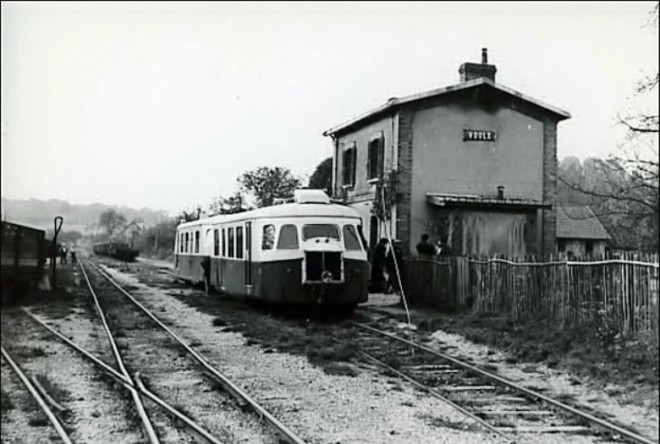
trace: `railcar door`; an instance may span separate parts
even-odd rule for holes
[[[245,275],[244,279],[245,279],[246,292],[248,295],[252,295],[253,282],[252,275],[252,222],[245,222],[245,265],[244,269]]]

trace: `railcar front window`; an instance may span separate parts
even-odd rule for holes
[[[295,225],[287,224],[289,225],[283,225],[280,231],[277,247],[277,249],[299,249],[298,235],[297,230]]]
[[[346,250],[351,251],[361,251],[360,241],[358,235],[354,226],[352,225],[345,225],[343,228],[344,243]]]
[[[309,224],[303,226],[303,232],[302,236],[304,241],[315,238],[330,238],[338,240],[340,239],[339,234],[339,230],[336,225],[328,224]]]
[[[263,230],[262,245],[262,250],[268,250],[273,249],[275,240],[275,226],[271,224],[263,226]]]

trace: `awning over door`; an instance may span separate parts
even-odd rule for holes
[[[449,206],[456,207],[471,207],[482,208],[486,207],[507,208],[533,209],[542,208],[551,208],[551,204],[545,204],[539,201],[531,199],[505,198],[499,198],[492,196],[464,195],[452,194],[426,193],[426,199],[429,204],[440,207],[445,207]]]

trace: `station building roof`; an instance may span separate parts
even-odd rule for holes
[[[358,126],[365,121],[380,115],[386,115],[393,112],[397,107],[419,101],[427,99],[439,97],[453,92],[462,91],[479,88],[489,88],[517,99],[523,101],[552,115],[559,121],[567,119],[571,117],[570,113],[561,109],[548,104],[500,84],[486,77],[481,77],[445,87],[398,98],[392,98],[382,105],[341,124],[327,130],[322,134],[325,136],[334,135],[347,130],[352,127]]]

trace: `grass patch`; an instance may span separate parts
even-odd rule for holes
[[[525,368],[531,370],[534,364],[541,363],[553,368],[561,367],[569,370],[576,375],[590,377],[599,382],[627,385],[636,385],[645,384],[658,390],[658,342],[651,339],[628,340],[604,331],[596,326],[560,326],[555,322],[545,319],[514,320],[496,313],[479,313],[477,314],[435,315],[433,319],[425,319],[418,321],[419,330],[429,332],[440,329],[450,333],[460,334],[473,342],[495,347],[507,352],[506,362],[513,364],[528,364]]]
[[[28,425],[35,427],[45,427],[50,425],[50,423],[47,419],[40,417],[36,418],[33,418],[28,421]]]
[[[32,346],[23,346],[25,347],[17,348],[16,355],[22,359],[29,358],[33,358],[42,357],[47,355],[46,351],[40,347]]]
[[[226,321],[221,318],[217,317],[212,321],[212,325],[214,326],[223,327],[228,325]]]
[[[481,427],[472,421],[463,423],[464,422],[456,422],[446,419],[424,414],[419,415],[415,415],[419,418],[423,420],[430,425],[434,427],[445,428],[449,428],[458,430],[478,432],[482,431]]]
[[[207,295],[200,292],[191,297],[190,295],[172,294],[180,301],[200,311],[214,316],[212,323],[214,327],[219,327],[225,332],[236,332],[245,336],[247,345],[258,345],[266,352],[278,351],[306,357],[313,365],[317,365],[327,373],[334,375],[354,376],[357,372],[354,367],[346,364],[356,358],[356,349],[349,332],[337,322],[318,322],[308,323],[303,316],[290,314],[284,311],[271,313],[267,308],[250,306],[241,300],[237,300],[225,295]]]
[[[336,363],[332,362],[324,365],[324,370],[327,374],[341,376],[348,376],[353,377],[358,375],[358,373],[353,366],[343,363]]]
[[[41,374],[37,374],[35,377],[39,383],[52,399],[61,404],[63,402],[70,400],[70,392],[61,388],[45,375]]]
[[[5,389],[0,389],[0,410],[3,416],[7,411],[14,410],[15,406],[8,395],[4,390]]]

